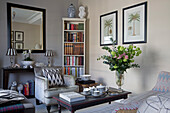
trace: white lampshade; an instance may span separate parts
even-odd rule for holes
[[[53,51],[51,50],[47,50],[45,54],[46,57],[50,57],[54,56]]]
[[[16,56],[17,54],[16,49],[12,48],[8,48],[6,55],[7,56]]]

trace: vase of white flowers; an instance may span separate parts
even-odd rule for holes
[[[34,62],[31,58],[31,50],[26,51],[28,50],[24,51],[23,50],[24,60],[20,62],[24,65],[24,68],[33,67],[33,65],[35,61]]]

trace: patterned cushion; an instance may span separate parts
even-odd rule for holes
[[[158,95],[152,96],[148,98],[144,101],[143,102],[138,109],[137,113],[170,113],[170,108],[169,110],[170,106],[170,93],[163,93]]]
[[[49,81],[49,86],[51,87],[64,85],[64,80],[62,75],[61,74],[61,69],[59,68],[54,69],[56,68],[44,68],[43,70],[42,68],[43,74]]]
[[[157,82],[155,86],[152,90],[162,92],[169,92],[170,90],[170,72],[166,72],[162,71],[163,72],[159,72],[161,73],[159,74]]]

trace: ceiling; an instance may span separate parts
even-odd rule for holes
[[[13,7],[11,12],[12,14],[11,13],[12,20],[13,22],[17,22],[31,24],[41,25],[42,21],[42,12],[38,11],[29,10],[27,9],[17,8]]]

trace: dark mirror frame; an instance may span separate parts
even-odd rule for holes
[[[13,7],[26,9],[30,10],[41,11],[43,14],[43,49],[41,50],[32,50],[32,53],[45,53],[46,49],[46,10],[41,8],[39,8],[28,6],[16,4],[11,3],[7,3],[7,30],[8,42],[7,40],[8,44],[8,48],[11,48],[11,24],[12,26],[11,21],[11,8]],[[22,49],[24,50],[17,50],[17,53],[21,53],[25,50],[27,49]]]

